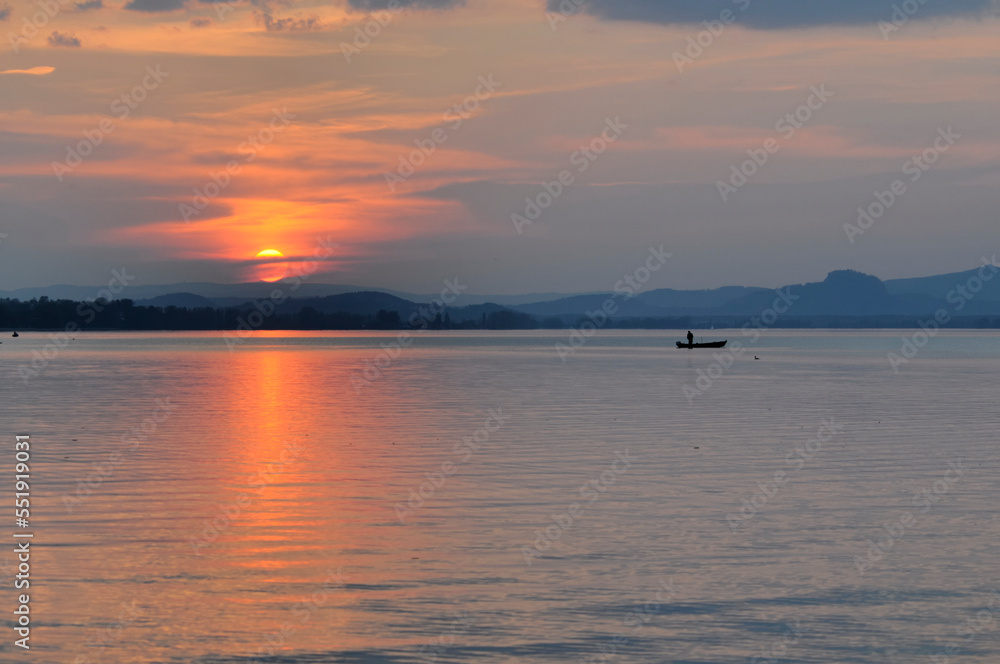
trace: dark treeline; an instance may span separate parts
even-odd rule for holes
[[[195,308],[138,306],[128,299],[110,301],[80,302],[69,300],[52,300],[44,296],[33,300],[0,299],[0,328],[13,329],[64,330],[69,326],[73,329],[115,330],[234,330],[242,328],[276,330],[396,330],[420,328],[435,329],[530,329],[538,326],[534,319],[526,314],[504,310],[486,313],[474,320],[452,321],[450,313],[438,314],[431,320],[420,319],[411,324],[403,321],[397,311],[379,310],[376,314],[368,315],[341,312],[325,313],[308,306],[295,313],[273,313],[265,317],[251,305],[223,308]]]
[[[81,302],[69,300],[52,300],[44,296],[33,300],[0,299],[0,328],[15,329],[63,330],[69,325],[75,329],[112,330],[233,330],[243,328],[277,330],[397,330],[420,328],[439,330],[468,330],[565,329],[594,321],[582,316],[552,316],[540,320],[530,315],[510,310],[485,311],[477,318],[453,320],[448,310],[430,320],[404,321],[396,311],[381,310],[372,315],[341,312],[325,313],[308,306],[295,313],[274,313],[265,317],[251,305],[223,308],[195,308],[136,306],[132,300]],[[771,327],[788,329],[856,328],[915,328],[932,317],[894,316],[815,316],[778,319]],[[598,326],[609,329],[739,329],[751,323],[746,316],[678,316],[655,318],[613,318]],[[953,318],[947,328],[1000,329],[1000,316],[967,316]]]

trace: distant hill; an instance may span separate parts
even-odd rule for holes
[[[135,304],[141,306],[153,306],[164,307],[171,306],[189,308],[201,308],[206,307],[213,308],[216,306],[213,301],[202,296],[189,293],[173,293],[154,297],[146,300],[136,300]]]
[[[613,297],[618,310],[615,316],[640,318],[698,314],[704,314],[735,299],[758,292],[771,293],[770,289],[741,287],[724,287],[719,289],[682,291],[671,289],[659,289],[639,294],[627,300],[624,295],[610,292],[572,296],[549,301],[510,307],[514,310],[542,317],[556,317],[579,316],[585,312],[600,309],[606,300]]]
[[[927,316],[942,308],[953,312],[953,303],[946,302],[945,295],[959,284],[964,284],[976,271],[921,280],[909,280],[909,284],[896,285],[898,292],[891,292],[885,283],[874,276],[851,270],[832,271],[823,282],[784,286],[779,290],[788,294],[792,303],[784,317],[808,318],[894,316]],[[731,287],[708,291],[676,291],[665,289],[642,294],[628,301],[617,295],[614,302],[620,307],[614,318],[673,318],[687,316],[703,320],[721,317],[754,317],[773,306],[778,295],[773,289]],[[577,319],[599,308],[613,293],[597,293],[514,307],[518,311],[529,313],[539,318],[558,317],[564,320]],[[1000,302],[977,296],[964,304],[961,315],[1000,315]],[[905,289],[921,287],[913,291]]]
[[[927,277],[888,280],[884,282],[888,292],[894,295],[907,294],[915,294],[926,295],[937,299],[944,300],[948,293],[960,285],[964,285],[979,272],[979,268],[967,271]],[[975,295],[976,300],[985,300],[1000,301],[1000,275],[985,282],[982,291]]]
[[[720,307],[736,299],[760,292],[773,292],[769,289],[754,287],[731,286],[710,290],[689,290],[659,289],[640,294],[634,299],[648,305],[663,309],[700,309]]]
[[[936,299],[926,296],[892,296],[883,283],[876,277],[852,270],[832,271],[823,282],[795,285],[781,289],[798,298],[790,307],[790,316],[818,316],[924,314],[934,312],[940,305]],[[758,315],[773,304],[777,294],[773,291],[754,293],[732,301],[714,310],[719,314]]]
[[[418,294],[386,289],[337,284],[311,283],[306,281],[292,292],[286,284],[261,282],[226,284],[203,282],[194,282],[159,285],[130,285],[119,294],[117,298],[144,302],[160,296],[183,293],[201,296],[209,299],[218,307],[237,306],[249,300],[267,299],[275,288],[283,288],[287,294],[296,298],[316,298],[358,292],[374,292],[385,293],[415,302],[429,302],[440,294]],[[52,299],[68,299],[78,301],[93,299],[102,290],[102,286],[53,285],[0,291],[0,297],[24,300],[46,296]],[[503,305],[514,305],[556,299],[564,294],[546,293],[504,295],[487,295],[462,292],[460,305],[470,305],[492,303]]]
[[[523,324],[530,320],[547,327],[576,322],[588,312],[599,310],[610,297],[617,304],[616,320],[629,319],[628,326],[669,319],[680,324],[679,318],[724,322],[725,317],[755,316],[772,306],[777,294],[770,288],[731,286],[710,290],[661,289],[644,292],[626,300],[622,293],[604,292],[564,295],[549,293],[491,296],[462,293],[447,310],[451,322]],[[262,282],[237,284],[194,282],[169,285],[127,286],[118,297],[132,300],[138,305],[194,309],[207,307],[244,309],[253,306],[253,302],[268,300],[275,288],[280,288],[290,297],[278,309],[279,314],[293,316],[306,309],[306,319],[312,314],[353,316],[354,324],[388,311],[404,322],[439,295],[435,293],[424,295],[344,285],[305,282],[293,291],[287,284]],[[911,279],[881,280],[874,276],[850,270],[832,271],[823,282],[791,285],[781,288],[797,298],[787,315],[798,318],[895,316],[900,317],[926,316],[941,307],[952,312],[954,304],[946,299],[956,288],[977,277],[978,269],[969,271]],[[25,301],[43,296],[78,301],[92,299],[101,291],[100,287],[56,286],[0,291],[0,297]],[[962,316],[1000,316],[1000,275],[988,281],[961,309]]]
[[[307,281],[291,292],[288,285],[263,282],[224,284],[204,282],[194,282],[163,285],[129,285],[118,294],[117,299],[131,299],[135,301],[145,301],[161,296],[181,293],[195,295],[210,299],[217,306],[227,306],[253,299],[267,299],[276,287],[282,288],[290,295],[297,297],[322,297],[346,293],[369,291],[387,292],[408,299],[421,300],[422,296],[399,292],[348,285],[313,283]],[[53,285],[54,286],[26,288],[0,292],[0,298],[14,298],[22,300],[46,296],[52,299],[69,299],[81,301],[94,298],[102,290],[103,286],[87,286]]]
[[[604,301],[611,297],[613,293],[593,293],[566,297],[553,300],[526,304],[513,307],[517,311],[536,316],[582,315],[584,311],[600,309]],[[620,304],[625,303],[620,300]]]
[[[420,305],[411,301],[389,294],[373,291],[362,291],[317,298],[296,298],[285,301],[278,308],[278,313],[297,313],[307,306],[322,313],[343,313],[365,315],[375,315],[379,310],[396,311],[404,321],[414,311],[418,309]]]
[[[398,330],[424,326],[433,329],[503,329],[562,328],[579,325],[589,312],[601,311],[609,299],[619,308],[602,326],[641,329],[684,329],[740,327],[759,315],[765,323],[783,327],[881,327],[912,328],[942,308],[955,316],[953,327],[1000,328],[1000,300],[984,299],[983,290],[956,301],[952,290],[976,277],[975,271],[893,285],[902,292],[893,292],[877,277],[848,269],[831,272],[822,282],[792,285],[777,289],[731,287],[707,291],[655,290],[626,300],[622,293],[596,293],[560,298],[513,307],[491,302],[455,306],[461,298],[440,312],[428,303],[433,299],[407,298],[385,292],[364,290],[313,297],[289,298],[270,311],[261,304],[270,300],[265,293],[258,297],[230,297],[231,306],[213,307],[219,300],[195,293],[180,291],[137,300],[129,298],[109,303],[92,323],[94,328],[132,330],[235,329],[259,309],[263,318],[253,325],[269,329],[293,329]],[[0,327],[35,329],[59,329],[80,317],[76,299],[4,299],[0,294]],[[763,315],[774,307],[779,319],[769,322]]]
[[[363,291],[319,298],[291,298],[278,307],[278,312],[285,314],[295,314],[307,308],[326,314],[339,313],[366,316],[373,316],[381,310],[397,313],[403,322],[408,322],[412,316],[434,318],[430,313],[438,310],[427,302],[415,302],[384,293],[373,291]],[[460,323],[468,321],[479,321],[485,316],[490,317],[511,309],[495,303],[485,303],[465,306],[448,306],[447,311],[450,320],[454,323]],[[244,302],[240,307],[249,308],[253,304]]]

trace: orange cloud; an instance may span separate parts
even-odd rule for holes
[[[40,76],[49,74],[55,71],[55,67],[45,66],[38,66],[27,69],[13,69],[0,71],[0,75],[9,74],[14,74],[33,75]]]

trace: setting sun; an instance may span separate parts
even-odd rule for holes
[[[274,282],[283,278],[288,275],[289,266],[287,262],[281,262],[265,261],[253,268],[253,276],[261,281],[268,282]],[[266,249],[256,253],[256,258],[261,259],[268,259],[283,258],[285,254],[275,249]]]

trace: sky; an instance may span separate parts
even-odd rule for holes
[[[698,0],[354,0],[327,3],[297,0],[0,0],[0,290],[56,284],[101,285],[124,267],[138,284],[272,280],[320,255],[310,280],[427,293],[456,277],[474,293],[579,292],[606,290],[645,264],[652,248],[671,254],[645,288],[714,288],[727,285],[773,286],[822,280],[830,270],[851,268],[886,279],[965,271],[997,252],[1000,163],[1000,22],[993,0]],[[265,249],[283,255],[256,258]]]

